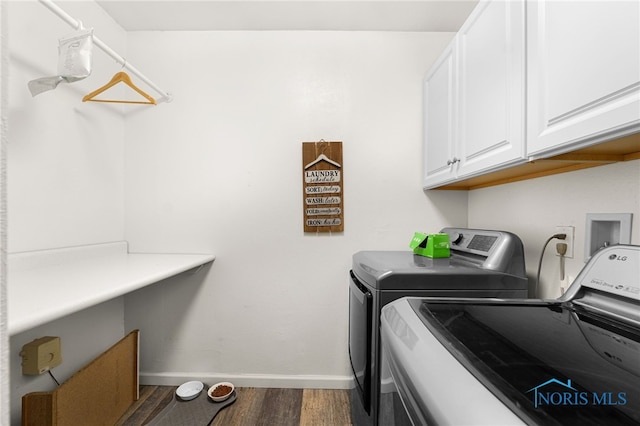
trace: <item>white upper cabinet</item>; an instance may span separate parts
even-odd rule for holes
[[[457,133],[458,139],[459,176],[468,176],[477,172],[509,165],[524,160],[525,114],[524,104],[525,96],[525,21],[524,2],[496,0],[480,3],[458,33],[458,75],[459,100]]]
[[[539,0],[527,2],[528,67],[528,86],[527,95],[528,109],[527,152],[533,159],[565,152],[628,134],[640,131],[640,1],[557,1]]]
[[[456,177],[453,171],[454,161],[454,93],[454,55],[455,39],[447,47],[426,76],[423,85],[423,99],[424,103],[423,124],[424,145],[423,149],[424,179],[423,185],[427,186],[450,181]]]
[[[481,1],[472,13],[447,49],[427,74],[424,83],[424,171],[423,188],[431,188],[459,179],[502,168],[524,161],[525,113],[525,17],[523,1]]]

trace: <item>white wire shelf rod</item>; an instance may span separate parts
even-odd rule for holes
[[[157,103],[166,102],[171,102],[173,98],[171,94],[161,89],[124,58],[112,49],[96,36],[94,34],[93,39],[94,44],[102,50],[124,68],[133,74],[162,96],[156,100]],[[37,0],[51,11],[57,15],[75,29],[77,30],[82,29],[82,22],[73,18],[51,0]]]

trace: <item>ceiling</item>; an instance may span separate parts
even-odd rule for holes
[[[282,1],[260,0],[194,0],[97,0],[98,4],[121,26],[128,31],[205,31],[228,30],[320,30],[343,31],[420,31],[453,32],[458,30],[479,0],[423,0],[405,1],[383,0],[286,0]]]

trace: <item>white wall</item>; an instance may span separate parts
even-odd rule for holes
[[[168,285],[150,287],[126,298],[126,326],[141,329],[143,381],[158,383],[177,383],[187,378],[225,377],[250,386],[348,386],[350,382],[347,345],[348,309],[347,278],[353,252],[365,249],[407,249],[414,231],[436,231],[447,225],[467,225],[466,193],[456,192],[424,194],[421,190],[421,83],[423,75],[453,34],[340,32],[130,32],[127,50],[140,69],[176,98],[172,103],[150,107],[150,112],[126,115],[126,236],[132,251],[185,252],[214,252],[217,257],[202,285],[185,278]],[[302,141],[343,141],[345,232],[332,235],[304,235],[302,220]]]
[[[56,74],[58,39],[73,32],[71,27],[35,1],[3,2],[3,13],[7,12],[10,17],[7,21],[8,51],[3,57],[9,64],[8,92],[7,173],[8,217],[8,245],[2,248],[12,253],[122,240],[124,236],[124,128],[123,109],[103,104],[82,104],[83,95],[105,84],[120,67],[98,49],[94,53],[94,71],[91,77],[71,85],[61,85],[55,90],[32,97],[27,87],[28,80]],[[8,364],[10,375],[11,425],[20,424],[21,396],[29,392],[52,390],[53,382],[48,375],[22,376],[19,352],[24,344],[44,335],[61,336],[63,364],[52,371],[61,382],[122,337],[124,333],[124,303],[121,297],[109,302],[14,336],[9,341]],[[126,34],[93,2],[59,2],[60,6],[72,16],[96,28],[96,34],[115,49],[124,53]]]
[[[8,112],[7,92],[8,88],[8,47],[7,14],[4,2],[0,0],[0,424],[9,424],[10,403],[9,380],[10,371],[9,364],[9,350],[7,302],[6,236],[7,232],[6,217],[6,155]]]
[[[50,377],[21,376],[19,351],[24,344],[43,335],[61,336],[64,363],[53,371],[61,382],[131,328],[142,328],[142,369],[151,380],[179,382],[180,376],[202,377],[201,373],[252,377],[245,384],[343,386],[348,383],[346,281],[352,253],[360,249],[405,249],[413,232],[466,222],[466,193],[422,194],[420,188],[420,88],[422,75],[452,35],[372,33],[132,33],[130,60],[162,86],[174,91],[174,103],[147,107],[81,103],[81,96],[107,82],[120,67],[98,50],[94,50],[94,71],[90,78],[32,98],[26,87],[30,79],[56,74],[57,40],[72,30],[39,3],[9,1],[8,159],[9,253],[130,239],[133,251],[188,252],[215,252],[219,258],[201,274],[184,274],[124,298],[117,299],[10,338],[11,424],[20,423],[20,397],[27,392],[52,389]],[[344,140],[346,231],[338,235],[303,235],[301,211],[301,141]],[[96,28],[96,35],[120,53],[125,53],[127,35],[92,2],[59,3],[69,14]]]
[[[8,186],[9,222],[8,249],[10,253],[122,240],[124,235],[124,209],[123,205],[124,175],[123,165],[124,127],[121,108],[81,101],[84,95],[108,82],[120,67],[100,50],[94,48],[94,71],[88,79],[72,84],[62,84],[55,90],[32,97],[27,87],[29,80],[57,74],[58,39],[75,31],[70,26],[40,4],[33,1],[10,1],[9,5],[9,105]],[[64,2],[58,4],[73,17],[96,29],[96,34],[116,50],[124,51],[126,34],[93,2]]]
[[[545,241],[556,232],[556,225],[575,226],[575,246],[573,259],[566,259],[566,275],[574,278],[584,265],[585,226],[587,213],[633,213],[631,244],[640,244],[640,166],[640,160],[620,163],[477,190],[469,191],[469,226],[502,229],[514,232],[522,238],[524,242],[527,269],[530,280],[530,287],[534,284],[539,260]],[[555,247],[558,240],[552,240],[549,245],[543,258],[539,297],[555,297],[559,295],[560,279],[559,263]]]

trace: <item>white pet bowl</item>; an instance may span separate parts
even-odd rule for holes
[[[191,381],[185,383],[178,387],[176,391],[176,395],[181,399],[186,401],[191,400],[195,398],[200,394],[204,387],[203,383],[199,381]]]

